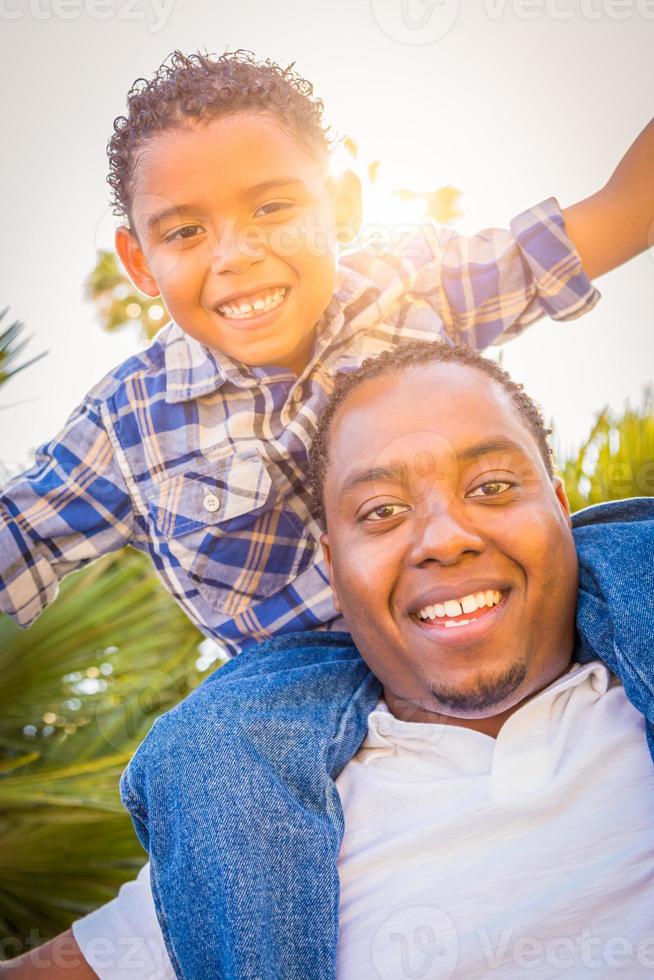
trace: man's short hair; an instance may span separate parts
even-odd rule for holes
[[[341,373],[337,376],[335,388],[320,418],[309,456],[309,486],[320,519],[325,527],[324,485],[329,459],[329,433],[333,418],[339,407],[353,390],[371,379],[404,372],[416,366],[435,363],[452,363],[474,368],[498,383],[508,394],[518,414],[534,438],[549,476],[554,477],[554,460],[549,438],[552,430],[545,426],[541,410],[525,391],[523,385],[514,381],[507,372],[495,362],[468,348],[447,346],[438,340],[406,344],[372,358],[367,358],[358,369]]]

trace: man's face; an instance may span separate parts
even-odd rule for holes
[[[572,655],[577,584],[577,559],[570,528],[568,503],[560,481],[550,479],[536,443],[503,387],[481,372],[463,365],[434,363],[363,383],[340,406],[331,425],[325,492],[327,533],[323,540],[335,594],[360,653],[383,684],[391,711],[411,720],[436,720],[433,713],[461,718],[490,718],[510,709],[563,673]]]
[[[312,345],[315,325],[331,300],[335,285],[336,265],[335,257],[338,193],[325,163],[282,129],[279,120],[269,114],[246,112],[208,122],[193,123],[157,135],[147,143],[136,162],[132,214],[136,237],[121,228],[116,245],[136,284],[151,295],[160,293],[173,319],[186,332],[203,343],[249,365],[278,365],[301,369],[307,361]]]

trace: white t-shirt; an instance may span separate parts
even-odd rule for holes
[[[344,810],[346,831],[338,863],[341,886],[338,980],[436,980],[488,978],[546,980],[562,977],[654,977],[654,769],[646,744],[643,719],[625,698],[623,688],[600,662],[575,668],[510,716],[496,739],[461,727],[401,722],[383,704],[370,716],[368,734],[358,753],[336,780]],[[175,980],[153,908],[147,864],[137,879],[122,888],[117,899],[74,924],[73,931],[85,957],[102,980]]]

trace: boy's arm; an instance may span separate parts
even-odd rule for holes
[[[35,465],[27,472],[11,481],[0,493],[0,610],[12,616],[20,627],[27,627],[57,594],[59,581],[67,574],[110,552],[120,548],[132,539],[134,526],[132,504],[103,421],[100,405],[89,399],[75,411],[59,435],[37,451]]]
[[[69,980],[96,980],[97,976],[85,960],[70,929],[46,943],[14,959],[0,963],[0,977],[9,980]]]
[[[585,271],[591,279],[604,274],[654,245],[654,118],[640,134],[620,162],[606,185],[595,194],[563,211],[567,231],[579,254]]]
[[[589,279],[574,244],[569,238],[562,213],[556,199],[550,198],[513,218],[508,229],[489,228],[471,236],[427,223],[401,243],[392,268],[397,277],[397,258],[401,260],[403,289],[413,306],[417,306],[416,325],[420,330],[433,329],[433,320],[420,321],[420,306],[432,307],[441,322],[440,330],[454,343],[481,350],[492,344],[499,344],[518,336],[532,323],[544,316],[563,321],[577,318],[594,307],[600,295]],[[383,291],[377,305],[383,308],[386,295],[395,303],[398,295],[397,281],[385,283],[382,277],[390,263],[382,257],[373,265],[373,278],[381,282]],[[412,327],[411,314],[403,319],[404,330]]]

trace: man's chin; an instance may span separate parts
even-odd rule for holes
[[[432,680],[429,685],[434,710],[444,715],[470,719],[488,718],[508,710],[524,697],[524,686],[528,673],[528,666],[526,660],[520,660],[502,668],[489,668],[477,670],[470,678],[460,682],[445,683],[439,679]]]

